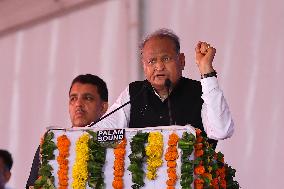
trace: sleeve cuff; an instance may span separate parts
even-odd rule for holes
[[[202,90],[203,94],[205,94],[209,93],[214,89],[219,87],[217,78],[215,77],[209,77],[201,79]]]

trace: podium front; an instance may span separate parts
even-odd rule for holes
[[[125,137],[127,141],[125,158],[124,165],[125,169],[123,179],[125,189],[131,188],[132,182],[132,177],[131,172],[127,169],[130,164],[130,160],[128,156],[131,154],[130,143],[133,137],[138,132],[159,132],[162,134],[164,147],[163,148],[163,154],[162,158],[163,162],[162,166],[158,168],[157,172],[157,176],[155,180],[150,180],[145,176],[144,180],[145,186],[141,188],[156,189],[167,188],[166,182],[168,178],[167,169],[167,162],[165,159],[165,155],[168,144],[169,134],[175,133],[181,138],[184,132],[191,133],[195,136],[195,129],[190,126],[177,126],[172,126],[151,127],[145,128],[125,128]],[[57,138],[63,135],[66,135],[70,142],[68,162],[68,188],[72,188],[72,181],[73,183],[72,172],[73,166],[75,162],[76,153],[75,149],[76,145],[76,141],[84,134],[89,133],[86,131],[90,130],[96,132],[102,131],[101,129],[91,128],[72,128],[68,129],[56,128],[49,128],[49,132],[53,132],[54,134],[53,142],[57,145]],[[108,148],[107,151],[105,164],[103,168],[105,188],[107,189],[111,189],[113,188],[112,184],[114,176],[113,174],[114,158],[113,148]],[[54,177],[54,184],[57,189],[58,187],[58,165],[57,158],[59,153],[58,149],[54,150],[55,159],[48,162],[53,167],[52,174]],[[178,152],[179,156],[176,161],[177,165],[176,169],[178,178],[176,183],[175,188],[181,188],[180,182],[181,164],[181,151],[178,147]],[[191,161],[194,157],[192,153],[189,158]],[[145,174],[147,171],[145,162],[144,167]],[[90,188],[87,183],[85,188]]]

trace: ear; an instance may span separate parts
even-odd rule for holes
[[[181,67],[182,70],[184,70],[185,64],[185,57],[184,53],[180,53],[179,56],[179,60]]]
[[[108,108],[108,102],[103,102],[102,105],[102,115],[104,115]]]
[[[4,176],[5,181],[6,183],[10,180],[11,174],[11,172],[9,171],[5,171]]]

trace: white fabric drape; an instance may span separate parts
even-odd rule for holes
[[[199,40],[206,41],[216,47],[217,51],[214,62],[214,66],[218,73],[218,78],[233,115],[235,124],[235,133],[232,138],[219,142],[218,147],[225,155],[225,160],[237,170],[236,176],[242,188],[280,188],[282,175],[280,171],[284,169],[282,144],[281,135],[284,130],[281,125],[284,120],[282,114],[284,110],[284,90],[282,82],[284,42],[284,20],[284,3],[280,0],[267,1],[261,0],[242,1],[228,0],[209,1],[183,0],[178,1],[164,0],[146,0],[140,1],[114,0],[101,3],[75,11],[69,14],[11,33],[0,38],[0,59],[1,63],[0,80],[1,97],[0,102],[0,148],[8,149],[13,155],[15,162],[12,172],[12,178],[9,185],[15,188],[23,188],[29,172],[33,156],[45,127],[52,125],[69,127],[70,123],[68,113],[68,92],[71,81],[77,74],[92,73],[102,77],[108,83],[111,104],[129,82],[142,78],[143,74],[138,61],[137,39],[140,34],[151,32],[162,27],[170,28],[180,36],[181,42],[181,50],[186,54],[186,67],[184,71],[184,76],[199,80],[199,73],[194,61],[194,51],[195,45]]]

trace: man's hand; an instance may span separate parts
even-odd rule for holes
[[[214,71],[212,63],[216,52],[216,50],[215,48],[210,46],[211,45],[205,42],[201,42],[199,41],[195,49],[196,54],[195,56],[195,60],[198,67],[201,75],[209,73]]]

